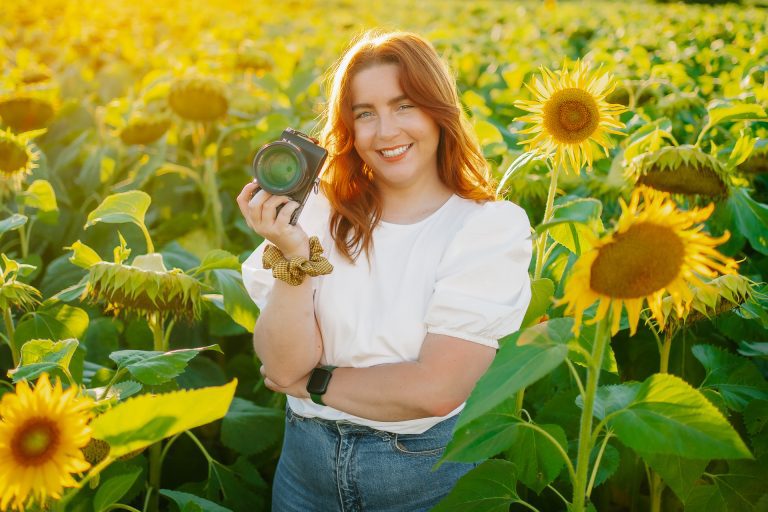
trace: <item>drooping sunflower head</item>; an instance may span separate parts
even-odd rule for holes
[[[236,55],[236,68],[243,70],[249,70],[261,75],[269,71],[274,67],[274,63],[270,54],[262,49],[257,43],[249,39],[245,39],[239,44]]]
[[[5,125],[11,128],[14,132],[19,133],[46,128],[54,118],[55,112],[53,104],[46,99],[34,96],[23,94],[18,94],[0,100],[0,117]]]
[[[0,197],[4,189],[18,190],[23,179],[36,165],[38,154],[32,150],[29,143],[9,130],[0,131]]]
[[[608,148],[612,146],[607,134],[622,134],[617,130],[625,126],[617,117],[627,109],[622,105],[608,103],[605,98],[614,88],[612,77],[606,73],[590,73],[586,65],[578,60],[570,69],[566,65],[557,74],[543,67],[541,79],[537,78],[527,87],[534,96],[535,100],[522,100],[515,102],[516,106],[530,113],[517,119],[534,124],[521,132],[532,136],[523,142],[528,148],[552,155],[556,166],[578,173],[586,162],[591,167],[596,149],[601,149],[607,155]]]
[[[662,310],[662,299],[668,295],[677,314],[681,317],[688,309],[693,296],[691,286],[701,285],[703,279],[736,272],[737,265],[735,261],[719,253],[715,247],[727,240],[728,234],[715,238],[703,233],[701,223],[711,215],[714,205],[681,212],[670,196],[642,187],[634,190],[629,204],[621,201],[622,212],[614,232],[596,242],[592,249],[581,256],[573,268],[560,303],[567,303],[566,314],[573,314],[575,318],[575,331],[579,330],[584,311],[598,300],[599,304],[593,323],[604,318],[610,309],[612,334],[618,333],[623,307],[627,311],[631,336],[635,333],[641,312],[646,301],[654,319],[662,330],[665,326],[665,316]]]
[[[194,121],[212,121],[226,115],[228,107],[228,97],[225,84],[216,78],[199,76],[195,77],[178,79],[171,84],[168,100],[171,109],[182,118]]]
[[[635,180],[638,185],[646,186],[662,192],[692,196],[700,196],[709,200],[719,200],[728,196],[729,188],[726,171],[722,163],[716,158],[691,145],[667,146],[655,151],[641,154],[630,161],[627,170],[629,177]]]
[[[119,135],[122,141],[127,145],[144,145],[154,143],[165,134],[171,125],[171,121],[168,116],[160,115],[152,116],[135,116],[130,119],[125,127],[121,130]]]
[[[59,381],[52,385],[47,375],[43,374],[32,389],[25,380],[17,384],[14,392],[4,394],[0,403],[0,509],[23,509],[32,499],[41,505],[49,498],[59,499],[64,488],[77,485],[73,475],[86,471],[91,465],[85,460],[81,449],[87,445],[91,436],[89,422],[92,416],[92,400],[78,396],[76,386],[63,390]]]
[[[746,277],[736,273],[723,275],[707,280],[700,285],[690,287],[693,295],[690,307],[680,315],[675,311],[673,302],[671,297],[665,297],[662,304],[662,312],[667,324],[677,324],[692,323],[730,311],[752,298],[754,294],[760,294],[754,290],[755,283]]]
[[[105,303],[107,311],[125,311],[145,316],[156,313],[167,314],[177,318],[195,319],[200,317],[202,302],[202,286],[199,281],[177,269],[167,270],[162,261],[162,255],[156,253],[136,257],[131,265],[102,261],[89,267],[89,277],[88,286],[85,293],[91,301]]]

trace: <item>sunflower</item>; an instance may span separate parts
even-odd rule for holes
[[[622,105],[609,103],[604,99],[614,88],[613,77],[607,74],[590,74],[585,64],[578,60],[570,70],[566,65],[557,74],[542,66],[542,81],[537,78],[527,87],[537,99],[531,101],[519,100],[514,105],[530,113],[517,119],[534,124],[520,133],[533,135],[523,142],[530,149],[536,149],[548,154],[554,154],[555,166],[578,173],[585,162],[591,167],[595,148],[602,148],[607,157],[611,143],[606,134],[622,134],[615,129],[624,127],[617,117],[627,109]]]
[[[10,97],[0,100],[0,118],[2,118],[4,124],[18,133],[46,128],[54,118],[55,111],[52,103],[45,99],[22,94]]]
[[[668,294],[678,317],[682,317],[688,310],[694,295],[690,286],[703,286],[702,278],[716,277],[718,271],[723,274],[735,273],[737,266],[735,261],[720,254],[715,247],[728,239],[728,233],[715,239],[702,232],[701,223],[711,215],[715,204],[686,211],[678,210],[676,204],[669,196],[644,187],[634,189],[629,205],[620,199],[622,211],[614,232],[594,243],[591,250],[583,254],[575,264],[566,284],[564,296],[559,302],[567,303],[566,314],[573,314],[575,318],[574,330],[578,333],[584,311],[597,300],[599,304],[593,322],[603,319],[610,309],[612,322],[611,331],[613,335],[619,330],[622,308],[626,306],[631,336],[635,333],[643,304],[647,302],[653,317],[662,330],[665,326],[666,317],[663,312],[662,299]]]
[[[176,317],[191,319],[199,318],[202,306],[202,286],[200,282],[178,269],[166,270],[160,254],[155,253],[135,258],[132,265],[102,261],[90,266],[88,285],[84,293],[93,302],[105,302],[107,312],[124,310],[142,315],[150,315],[157,312],[168,313]]]
[[[18,189],[24,176],[30,173],[32,169],[36,167],[35,163],[38,157],[37,153],[33,152],[27,141],[8,130],[4,131],[0,130],[0,196],[2,196],[3,182],[7,182],[14,191]]]
[[[119,135],[122,141],[127,145],[144,145],[154,143],[163,136],[169,128],[171,124],[170,118],[160,115],[158,116],[140,116],[132,117],[124,128],[120,131]]]
[[[91,431],[88,425],[91,418],[92,403],[90,399],[79,397],[75,386],[63,391],[60,381],[52,386],[47,375],[43,373],[33,390],[24,380],[16,385],[15,393],[6,393],[0,402],[0,509],[4,510],[9,506],[15,509],[23,509],[32,498],[41,504],[48,498],[60,499],[63,488],[78,485],[72,475],[88,470],[90,466],[86,461],[81,450],[90,441]]]
[[[692,196],[702,196],[713,200],[717,200],[727,197],[729,189],[726,171],[722,163],[716,158],[691,145],[664,147],[656,151],[641,154],[631,160],[627,168],[628,177],[635,179],[639,185],[644,185],[662,192]]]
[[[178,79],[171,85],[168,100],[171,109],[184,119],[195,121],[212,121],[225,115],[228,109],[228,101],[225,84],[216,78],[199,76],[188,78]]]

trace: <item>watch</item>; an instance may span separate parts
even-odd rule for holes
[[[328,385],[332,376],[332,372],[337,367],[333,366],[323,366],[314,368],[308,380],[306,389],[310,395],[311,400],[315,403],[325,406],[322,400],[322,395],[326,393]]]

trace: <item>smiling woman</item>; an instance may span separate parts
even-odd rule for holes
[[[530,225],[524,210],[509,202],[495,200],[482,154],[461,109],[452,76],[429,43],[413,33],[366,34],[349,49],[333,74],[323,142],[329,153],[320,194],[310,198],[296,227],[286,222],[298,204],[246,184],[237,201],[250,226],[267,240],[243,265],[244,284],[261,311],[254,333],[254,344],[268,388],[289,395],[284,443],[273,486],[273,511],[425,511],[435,506],[473,465],[450,461],[431,471],[443,452],[469,393],[493,360],[500,338],[518,329],[532,295],[527,271],[531,256]],[[333,270],[323,275],[308,273],[296,282],[262,268],[267,254],[270,264],[277,253],[295,267],[318,259],[319,245]]]

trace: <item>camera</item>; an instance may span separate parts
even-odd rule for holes
[[[260,148],[253,161],[253,169],[259,187],[274,195],[287,196],[300,204],[299,208],[294,212],[290,220],[290,224],[295,225],[311,190],[316,187],[319,180],[319,174],[327,155],[327,151],[319,145],[317,140],[299,131],[287,127],[282,133],[281,139],[267,144]]]

